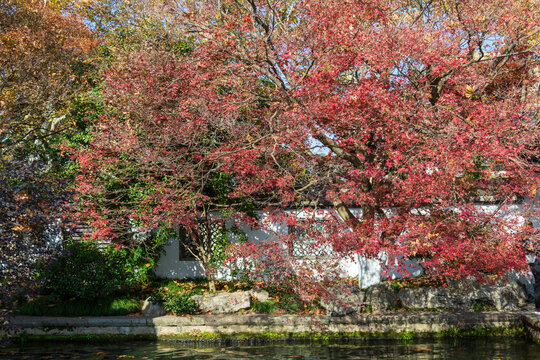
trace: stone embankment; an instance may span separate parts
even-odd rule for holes
[[[322,316],[278,315],[201,315],[186,317],[173,316],[149,317],[138,316],[116,317],[83,317],[79,318],[57,317],[34,317],[18,316],[10,319],[17,333],[33,336],[71,337],[76,336],[98,336],[102,335],[159,338],[175,337],[196,338],[204,334],[212,334],[218,336],[256,336],[268,334],[287,336],[294,336],[300,334],[327,334],[331,336],[348,335],[358,337],[381,336],[397,336],[401,333],[413,333],[419,336],[443,334],[449,332],[478,330],[485,331],[499,329],[502,334],[507,330],[525,328],[539,340],[540,316],[522,312],[461,312],[457,313],[445,312],[397,312],[399,313],[359,314],[340,317]]]
[[[520,311],[527,303],[527,294],[522,284],[512,279],[502,279],[489,285],[470,281],[464,281],[452,283],[445,287],[422,287],[397,289],[389,282],[382,282],[363,291],[354,287],[347,288],[342,286],[332,289],[333,297],[321,303],[327,314],[335,316],[340,316],[362,312],[368,308],[373,312],[381,312],[403,308],[410,310],[416,310],[431,311],[435,310],[465,312],[476,311],[486,308],[501,311]]]
[[[342,284],[330,289],[328,296],[320,302],[325,311],[327,315],[336,316],[352,315],[369,312],[376,313],[400,309],[416,311],[444,311],[465,312],[495,310],[500,311],[520,311],[527,305],[527,294],[523,286],[516,281],[511,279],[507,281],[499,281],[490,285],[467,281],[452,283],[445,287],[432,287],[398,288],[389,282],[383,282],[363,290],[355,286]],[[191,298],[201,313],[220,314],[231,314],[250,309],[253,301],[268,302],[270,298],[268,291],[257,289],[253,290],[230,293],[225,292],[205,295],[195,295]],[[166,310],[162,303],[153,303],[149,297],[144,303],[142,311],[144,315],[153,317],[165,315]]]
[[[540,345],[540,314],[536,314],[532,313],[533,314],[528,314],[523,316],[523,321],[525,328],[527,332],[531,337],[534,340]]]

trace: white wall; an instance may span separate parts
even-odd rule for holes
[[[177,238],[170,240],[169,244],[164,246],[164,250],[165,254],[160,258],[157,265],[154,270],[158,277],[167,278],[175,278],[179,279],[186,278],[196,278],[205,277],[204,270],[198,261],[187,261],[179,259],[180,244]],[[252,229],[249,225],[239,227],[247,236],[250,242],[257,242],[277,240],[277,234],[286,230],[286,226],[278,224],[270,224],[269,230]],[[231,277],[229,269],[222,269],[217,273],[217,278],[222,279]],[[260,212],[256,215],[264,217],[264,213]]]
[[[176,239],[171,239],[169,243],[164,248],[164,253],[159,260],[157,265],[154,269],[157,276],[163,278],[174,278],[178,279],[187,278],[193,278],[204,277],[204,272],[199,262],[197,261],[179,261],[179,250],[180,242]]]
[[[407,276],[420,276],[424,270],[413,260],[390,264],[386,255],[381,253],[378,259],[370,259],[359,256],[354,259],[343,259],[341,264],[344,271],[344,276],[353,277],[358,277],[360,287],[364,288],[377,283],[383,280],[381,273],[385,264],[391,278],[399,278],[407,274]],[[165,253],[160,259],[155,270],[157,276],[167,278],[187,278],[204,277],[204,272],[198,261],[179,261],[179,243],[177,239],[171,239],[170,243],[164,247]],[[252,229],[248,226],[241,227],[251,242],[258,242],[276,240],[279,234],[287,234],[287,225],[276,223],[267,223],[268,230]],[[498,210],[497,217],[509,220],[513,219],[518,226],[522,225],[525,220],[522,215],[522,205],[512,205],[502,210]],[[477,205],[478,209],[491,214],[499,208],[495,205]],[[228,269],[223,269],[217,273],[217,278],[231,278]],[[264,221],[269,215],[259,211],[257,215]],[[355,215],[361,217],[361,209],[351,209]],[[537,218],[531,220],[536,228],[540,227]],[[309,215],[300,211],[296,213],[300,217]],[[536,195],[536,206],[538,206],[539,196]]]
[[[154,271],[158,277],[167,278],[197,278],[205,276],[203,269],[198,261],[191,261],[179,260],[179,248],[180,244],[178,239],[172,239],[164,248],[164,255],[160,258]],[[349,277],[359,277],[361,286],[366,287],[381,281],[381,264],[376,260],[366,259],[358,256],[354,259],[343,259],[340,265],[344,271],[344,276]],[[247,225],[240,227],[251,242],[274,241],[278,239],[279,234],[286,234],[288,230],[287,226],[283,224],[270,222],[265,224],[267,230],[253,229]],[[229,269],[222,269],[217,273],[217,278],[225,279],[230,277],[230,273]],[[264,213],[260,212],[256,215],[264,222],[268,215]],[[351,209],[356,216],[361,216],[361,209]],[[397,266],[392,273],[392,277],[398,277]],[[309,215],[302,212],[297,212],[298,217],[304,217]],[[320,217],[325,216],[320,213]]]

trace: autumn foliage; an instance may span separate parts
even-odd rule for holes
[[[2,140],[0,146],[2,152],[34,142],[42,144],[48,142],[48,138],[63,131],[70,125],[65,117],[69,110],[69,103],[86,84],[85,69],[89,51],[96,45],[96,41],[87,27],[74,17],[62,15],[59,11],[47,6],[46,2],[34,0],[5,0],[0,6],[0,64],[2,71],[0,75],[0,136]]]
[[[235,245],[232,250],[233,264],[238,257],[248,260],[250,275],[279,280],[292,273],[297,284],[338,275],[337,259],[361,256],[375,258],[383,254],[397,260],[416,258],[428,274],[443,278],[490,275],[525,269],[523,239],[531,237],[516,209],[533,220],[539,209],[529,205],[539,185],[538,158],[539,135],[538,118],[538,8],[532,1],[516,0],[458,1],[234,0],[208,1],[154,2],[160,10],[142,32],[146,40],[114,49],[114,56],[103,69],[103,100],[107,110],[91,130],[93,139],[87,147],[64,148],[80,166],[77,187],[81,214],[95,230],[92,236],[129,244],[136,231],[180,227],[199,240],[200,257],[210,275],[212,253],[211,224],[230,221],[264,227],[269,223],[256,223],[253,210],[265,210],[273,222],[294,225],[310,235],[310,246],[325,256],[308,261],[294,258],[292,250],[300,235],[279,233],[274,243]],[[324,230],[315,225],[316,215],[325,219]],[[529,246],[538,251],[538,243],[529,242]],[[303,210],[301,220],[293,210]]]
[[[100,194],[109,200],[96,203],[88,202],[98,235],[115,237],[115,221],[130,218],[152,228],[164,222],[187,224],[223,208],[237,215],[246,202],[274,213],[276,221],[298,224],[284,208],[330,205],[336,212],[326,216],[331,231],[313,232],[314,246],[330,246],[338,257],[359,254],[373,258],[382,252],[392,256],[420,258],[428,273],[450,277],[497,273],[524,267],[520,225],[515,217],[504,215],[509,205],[529,196],[538,185],[537,150],[539,132],[535,114],[536,94],[532,91],[537,63],[537,28],[529,19],[539,16],[536,8],[524,1],[486,1],[481,8],[476,2],[322,1],[202,1],[169,8],[177,36],[193,47],[181,55],[168,49],[141,48],[120,59],[117,66],[107,70],[107,97],[115,110],[96,128],[92,151],[77,156],[85,175],[80,177],[82,195]],[[128,183],[145,184],[146,190],[127,207],[118,189],[107,188],[110,175],[129,189]],[[217,174],[233,179],[224,198],[212,198],[208,185]],[[498,205],[491,212],[475,206],[480,200]],[[282,236],[284,245],[273,248],[284,249],[291,236]],[[361,215],[350,211],[360,207]],[[110,166],[121,170],[107,172]]]

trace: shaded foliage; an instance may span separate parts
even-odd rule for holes
[[[149,283],[149,276],[154,261],[141,247],[128,249],[106,244],[100,245],[94,242],[82,241],[67,242],[63,253],[51,261],[43,263],[39,275],[44,281],[44,290],[51,297],[61,300],[66,300],[72,298],[87,300],[92,300],[124,292],[139,290]]]
[[[1,269],[0,288],[0,308],[10,308],[13,303],[11,297],[21,291],[30,292],[36,289],[35,278],[35,262],[48,258],[55,253],[62,240],[62,225],[69,212],[67,205],[71,200],[69,189],[70,182],[58,162],[58,155],[53,146],[59,134],[74,130],[74,125],[68,117],[72,100],[92,82],[86,75],[92,66],[89,55],[96,42],[88,28],[75,17],[64,14],[42,1],[28,0],[7,0],[0,3],[0,181],[2,185],[0,192],[0,263]]]
[[[0,189],[0,289],[0,307],[8,308],[11,303],[11,296],[23,290],[35,288],[34,279],[35,265],[36,261],[49,258],[56,253],[61,241],[59,223],[67,211],[66,204],[70,194],[66,190],[66,184],[51,173],[43,173],[39,159],[30,164],[25,157],[23,160],[0,161],[0,181],[3,185]]]

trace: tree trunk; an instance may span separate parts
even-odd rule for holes
[[[215,278],[213,273],[207,275],[209,290],[210,292],[215,293],[216,291]]]
[[[212,292],[216,292],[215,279],[215,275],[214,270],[210,265],[210,258],[211,254],[208,254],[203,247],[199,247],[199,252],[200,256],[198,259],[200,262],[202,266],[206,276],[208,283],[209,291]]]
[[[353,228],[358,228],[361,224],[361,223],[356,216],[354,216],[348,207],[340,200],[335,200],[333,204],[334,204],[334,207],[340,216],[347,224]]]
[[[208,281],[209,291],[213,293],[217,292],[216,291],[215,278],[214,268],[210,265],[213,253],[213,245],[212,247],[213,235],[212,230],[211,221],[208,215],[209,213],[208,209],[205,207],[203,212],[203,216],[204,221],[202,225],[204,227],[204,231],[202,235],[202,242],[201,247],[204,252],[203,257],[204,261],[203,265],[206,275]]]

